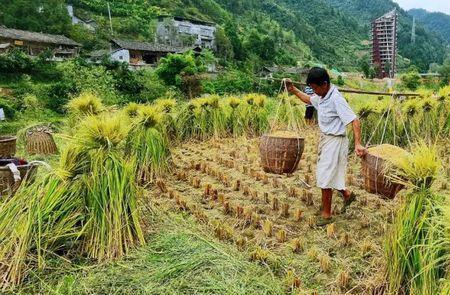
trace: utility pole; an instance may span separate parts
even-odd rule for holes
[[[414,44],[415,44],[416,37],[415,30],[416,24],[416,20],[414,16],[413,19],[412,29],[411,36],[411,43]]]
[[[109,1],[107,3],[108,11],[110,26],[111,35],[113,35],[113,29],[112,22],[111,13]]]

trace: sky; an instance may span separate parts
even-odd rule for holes
[[[438,12],[443,12],[450,15],[450,1],[448,0],[393,0],[398,3],[402,8],[407,10],[413,8],[421,8],[425,9],[429,11]]]

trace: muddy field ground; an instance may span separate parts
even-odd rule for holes
[[[262,170],[259,160],[258,139],[223,139],[204,142],[190,142],[173,151],[174,169],[169,177],[157,180],[156,184],[149,194],[150,201],[164,212],[183,212],[194,216],[198,223],[208,228],[211,234],[222,242],[231,244],[247,255],[249,260],[265,265],[267,269],[294,290],[330,294],[359,294],[382,287],[384,266],[383,249],[384,238],[393,220],[404,191],[393,200],[386,200],[364,191],[360,159],[351,154],[349,161],[347,180],[348,187],[358,195],[357,201],[344,213],[340,210],[343,204],[341,199],[335,192],[333,199],[334,223],[324,227],[314,226],[321,204],[320,190],[315,187],[315,175],[318,135],[315,131],[310,131],[305,138],[305,149],[297,171],[290,175],[275,175],[266,173]]]

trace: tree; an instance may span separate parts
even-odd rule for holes
[[[2,0],[0,12],[0,24],[8,27],[40,32],[60,34],[65,34],[69,32],[71,24],[70,18],[66,8],[66,4],[64,0],[38,0],[34,1],[26,0]]]
[[[226,34],[225,30],[221,27],[218,27],[216,32],[215,35],[217,50],[217,56],[225,60],[231,60],[234,56],[233,47],[231,41]]]
[[[447,57],[444,62],[442,66],[440,66],[438,71],[441,76],[441,83],[443,86],[448,85],[450,78],[450,57]]]
[[[228,37],[233,48],[234,58],[241,61],[244,60],[246,55],[241,41],[238,35],[238,29],[234,21],[233,21],[229,19],[225,23],[224,28],[225,32]]]
[[[410,71],[402,76],[401,79],[403,85],[408,89],[414,91],[418,89],[421,83],[421,78],[416,67],[411,67]]]

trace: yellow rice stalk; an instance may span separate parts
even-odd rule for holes
[[[100,113],[104,108],[100,98],[94,94],[89,92],[82,92],[78,97],[74,98],[69,102],[67,106],[70,112],[74,114],[83,116],[88,115],[95,115]]]

